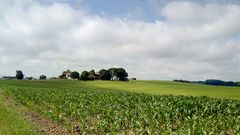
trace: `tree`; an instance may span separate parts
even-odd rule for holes
[[[46,80],[48,78],[44,75],[40,75],[39,79],[42,80]]]
[[[128,74],[124,68],[118,68],[116,74],[116,75],[119,79],[121,81],[125,81],[129,79],[127,79],[128,75]]]
[[[91,70],[89,73],[89,78],[88,76],[89,80],[95,80],[96,76],[96,74],[94,70]]]
[[[111,80],[113,80],[113,78],[117,76],[117,70],[119,69],[115,68],[111,68],[107,70],[110,72],[111,76]]]
[[[79,79],[80,76],[78,72],[76,71],[72,72],[71,73],[71,78],[75,79]]]
[[[65,75],[68,73],[72,73],[71,72],[69,69],[65,71],[64,70],[62,74]]]
[[[83,71],[81,74],[81,78],[80,76],[81,80],[86,80],[84,81],[89,80],[89,72],[87,71]]]
[[[110,80],[111,78],[111,73],[107,70],[103,69],[99,71],[100,75],[100,79],[103,80]]]
[[[18,80],[22,80],[24,77],[24,75],[22,71],[21,70],[17,70],[16,73],[16,77]]]

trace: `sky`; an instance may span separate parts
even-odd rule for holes
[[[49,77],[60,75],[65,69],[75,70],[79,72],[94,69],[97,71],[104,68],[107,69],[111,67],[124,67],[128,72],[130,77],[136,77],[137,79],[166,80],[180,79],[193,80],[219,79],[236,81],[240,79],[240,0],[0,0],[0,76],[9,75],[15,75],[16,70],[22,70],[25,76],[32,76],[37,77],[43,74]]]

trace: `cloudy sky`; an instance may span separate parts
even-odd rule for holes
[[[15,71],[18,69],[22,70],[26,76],[38,76],[42,74],[49,76],[56,76],[66,69],[81,71],[94,69],[98,70],[103,68],[118,67],[124,67],[129,73],[130,77],[136,77],[139,79],[161,79],[159,80],[172,79],[203,80],[210,78],[228,80],[240,80],[240,0],[136,0],[0,0],[0,76],[7,75],[15,75]]]

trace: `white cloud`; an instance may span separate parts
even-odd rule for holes
[[[167,17],[168,20],[172,21],[176,21],[177,23],[182,22],[193,23],[202,23],[211,21],[215,21],[220,18],[225,16],[234,9],[233,5],[226,5],[214,4],[210,4],[202,5],[198,3],[195,3],[186,1],[184,2],[173,2],[166,5],[162,10],[162,14]]]
[[[74,8],[69,4],[62,2],[54,2],[51,4],[42,4],[35,1],[28,0],[21,2],[12,0],[11,2],[0,1],[0,7],[4,7],[8,6],[8,8],[1,8],[0,19],[0,31],[2,36],[0,38],[0,70],[2,75],[7,74],[14,74],[15,69],[22,69],[26,75],[32,75],[37,76],[41,74],[56,75],[60,73],[67,68],[80,71],[93,68],[98,70],[102,68],[109,68],[116,65],[125,67],[129,72],[130,76],[135,76],[141,79],[187,79],[200,80],[210,78],[216,78],[228,80],[239,80],[240,72],[236,71],[240,68],[240,24],[240,6],[231,4],[202,4],[190,2],[170,2],[161,9],[161,13],[167,18],[166,21],[158,20],[154,22],[149,22],[134,20],[123,18],[106,18],[96,15],[90,14],[83,10]]]

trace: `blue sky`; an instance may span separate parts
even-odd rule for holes
[[[90,10],[92,12],[95,14],[100,14],[101,16],[104,12],[106,16],[115,17],[131,17],[134,19],[140,19],[148,21],[153,21],[159,18],[160,15],[155,11],[154,7],[152,7],[148,1],[142,0],[105,0],[101,1],[97,0],[90,0],[86,1],[83,1],[82,4],[87,6]],[[129,14],[132,14],[132,16],[129,16]],[[138,17],[139,18],[134,18],[134,17]]]
[[[161,19],[161,18],[160,14],[156,12],[156,10],[152,4],[151,0],[56,0],[56,1],[69,4],[73,7],[79,9],[79,8],[83,8],[89,12],[93,14],[94,14],[106,17],[118,17],[135,19],[147,21],[154,21],[157,19]],[[47,4],[56,2],[54,0],[52,1],[47,0],[45,1],[40,1],[43,3],[47,3]],[[158,1],[158,6],[162,5],[166,2],[162,1]]]
[[[48,1],[50,0],[43,1],[43,3],[53,3],[57,1],[58,2],[67,3],[71,5],[72,7],[77,8],[84,8],[90,12],[90,13],[107,17],[119,17],[135,19],[146,21],[164,20],[164,17],[159,12],[162,7],[167,4],[171,2],[177,1],[181,1],[186,2],[186,1],[198,3],[203,5],[211,3],[213,4],[217,3],[218,4],[239,4],[240,2],[239,0],[53,0]],[[128,15],[132,13],[132,17]]]
[[[171,80],[176,79],[199,80],[212,79],[235,80],[240,80],[240,24],[240,0],[20,0],[0,0],[0,31],[1,35],[0,40],[0,76],[5,75],[14,75],[16,70],[22,70],[26,76],[32,76],[37,77],[42,74],[49,76],[58,76],[64,70],[68,69],[80,72],[93,69],[97,71],[103,68],[118,67],[124,67],[128,72],[131,77],[136,77],[139,79],[158,79]]]

